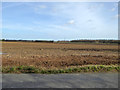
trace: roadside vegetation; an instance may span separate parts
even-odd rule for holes
[[[120,66],[116,65],[91,65],[89,66],[83,66],[71,68],[57,69],[44,69],[31,66],[19,66],[15,67],[17,66],[13,67],[3,67],[2,70],[3,73],[33,73],[48,74],[53,74],[68,73],[72,73],[87,72],[110,72],[108,71],[117,72],[115,71],[120,72]]]

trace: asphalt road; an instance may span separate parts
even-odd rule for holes
[[[115,73],[87,73],[71,74],[48,74],[50,75],[42,74],[3,74],[2,77],[2,87],[5,88],[118,88],[118,74],[117,72]]]

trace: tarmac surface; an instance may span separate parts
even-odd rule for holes
[[[115,73],[86,73],[70,74],[2,74],[2,88],[118,88],[118,74],[117,72]]]

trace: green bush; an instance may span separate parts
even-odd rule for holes
[[[13,72],[17,69],[15,67],[11,67],[9,72]]]

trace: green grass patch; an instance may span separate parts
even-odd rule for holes
[[[34,73],[49,74],[53,74],[68,73],[72,73],[87,72],[106,72],[114,70],[115,71],[119,72],[120,70],[120,66],[116,65],[110,65],[112,66],[108,65],[110,66],[106,65],[93,65],[91,66],[83,66],[71,68],[59,69],[44,69],[31,66],[24,66],[10,67],[3,67],[2,70],[3,73]]]

